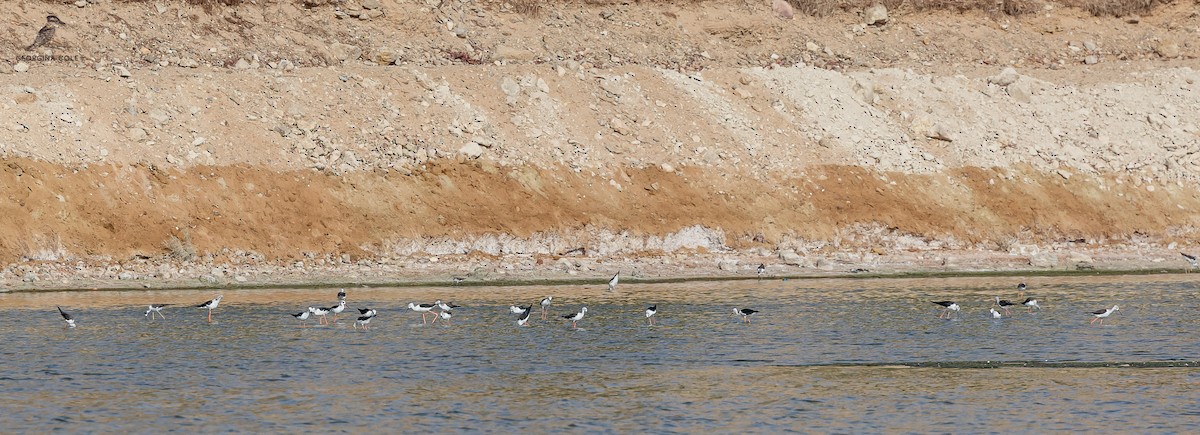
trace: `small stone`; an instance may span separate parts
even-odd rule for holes
[[[948,127],[943,124],[937,124],[927,132],[927,137],[938,140],[949,142],[953,142],[955,139],[955,134],[952,133]]]
[[[241,70],[248,69],[251,67],[250,62],[243,58],[239,58],[234,64],[233,68]]]
[[[821,48],[819,45],[814,42],[810,41],[808,41],[805,45],[807,51],[814,53],[820,52]]]
[[[885,25],[889,18],[887,9],[883,4],[877,3],[863,10],[864,21],[866,25]]]
[[[1095,55],[1090,55],[1085,57],[1084,62],[1087,65],[1093,65],[1098,63],[1099,61],[1099,57]]]
[[[672,165],[668,163],[662,163],[660,166],[661,170],[665,172],[671,173],[675,171],[675,167]]]
[[[500,85],[501,89],[507,96],[514,97],[520,94],[520,86],[515,80],[510,77],[504,77],[502,80]]]
[[[355,60],[359,58],[362,53],[362,49],[354,45],[339,43],[334,43],[329,45],[329,50],[331,54],[336,60],[344,62],[344,61]]]
[[[178,65],[181,67],[190,68],[196,68],[199,66],[199,62],[193,59],[187,58],[183,58],[178,61]]]
[[[792,19],[794,16],[794,9],[788,1],[784,0],[773,0],[772,8],[776,15],[784,19]]]
[[[988,77],[987,82],[991,84],[995,84],[1002,87],[1006,87],[1015,82],[1020,78],[1020,75],[1015,68],[1009,67],[1003,69],[1000,73],[994,76]]]
[[[127,78],[131,76],[130,70],[121,65],[114,65],[113,69],[115,73],[119,76],[123,78]]]
[[[622,135],[629,135],[631,132],[629,127],[625,121],[619,118],[613,118],[610,122],[610,126],[613,130],[615,132]]]
[[[1083,42],[1083,44],[1084,48],[1089,51],[1094,52],[1098,50],[1098,47],[1096,43],[1092,41],[1088,40],[1087,40]]]
[[[378,0],[365,0],[360,3],[363,9],[373,10],[380,9],[382,6]]]
[[[28,64],[24,62],[19,62],[13,66],[13,71],[14,71],[18,73],[22,73],[27,72],[30,68],[29,64]]]
[[[718,263],[718,269],[722,271],[732,272],[737,270],[737,268],[739,261],[737,260],[719,260]]]
[[[84,0],[79,0],[75,2],[73,4],[79,8],[83,8],[87,6],[88,2]]]
[[[1181,50],[1179,44],[1170,40],[1164,40],[1158,42],[1153,50],[1160,56],[1169,59],[1179,57],[1181,54]]]
[[[1070,172],[1065,170],[1059,169],[1055,172],[1059,175],[1065,180],[1069,180],[1073,174]]]
[[[779,252],[778,257],[784,264],[795,266],[801,266],[803,262],[803,257],[798,254],[792,249],[786,249]]]
[[[480,144],[473,142],[469,142],[459,149],[458,152],[465,155],[470,158],[479,158],[483,154],[484,148]]]
[[[1048,252],[1043,252],[1030,256],[1029,265],[1033,267],[1046,268],[1052,268],[1057,266],[1059,262],[1058,255]]]

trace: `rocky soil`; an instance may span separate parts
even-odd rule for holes
[[[1100,17],[1052,3],[1038,13],[1016,17],[983,12],[848,11],[829,16],[780,18],[770,3],[715,2],[682,4],[435,2],[262,2],[211,8],[168,2],[126,3],[88,0],[72,3],[13,2],[0,5],[5,26],[0,80],[0,289],[77,287],[234,285],[282,282],[369,282],[601,277],[619,269],[637,277],[751,274],[761,262],[775,275],[916,271],[1183,268],[1178,251],[1195,248],[1200,217],[1200,75],[1197,64],[1200,19],[1194,2],[1178,1],[1137,17]],[[24,52],[49,10],[68,23],[48,46]]]

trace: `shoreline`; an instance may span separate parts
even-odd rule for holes
[[[1087,262],[1034,268],[1027,257],[992,253],[938,252],[934,263],[946,263],[954,257],[954,265],[922,264],[914,253],[889,253],[867,262],[841,262],[832,266],[825,260],[800,261],[801,266],[780,263],[778,259],[743,254],[655,256],[635,259],[569,258],[567,268],[562,261],[540,261],[524,255],[482,259],[472,255],[393,260],[362,260],[349,264],[317,264],[296,268],[276,263],[249,265],[217,263],[174,263],[167,261],[146,261],[138,264],[81,266],[80,262],[17,262],[0,271],[0,294],[106,291],[161,291],[306,289],[343,287],[350,288],[491,288],[500,287],[602,285],[613,271],[621,271],[621,284],[663,284],[701,282],[776,280],[942,279],[947,278],[1016,277],[1027,278],[1056,277],[1182,275],[1191,272],[1183,260],[1173,264],[1166,259],[1175,250],[1135,251],[1101,249],[1093,251]],[[759,277],[755,270],[758,264],[767,265],[766,275]],[[513,261],[535,264],[526,268],[513,267]],[[25,269],[24,279],[17,273]]]

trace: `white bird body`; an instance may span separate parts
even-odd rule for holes
[[[211,300],[201,304],[197,305],[197,308],[206,308],[208,311],[208,322],[212,323],[212,310],[218,307],[224,295],[219,295]]]
[[[1112,307],[1107,309],[1094,311],[1091,313],[1094,317],[1090,323],[1094,323],[1098,320],[1102,326],[1103,320],[1108,317],[1114,312],[1119,310],[1119,306],[1115,305]]]
[[[517,320],[518,326],[526,326],[530,317],[531,311],[532,306],[529,306],[521,311],[520,315]]]
[[[145,312],[144,316],[154,319],[152,313],[156,313],[164,319],[166,317],[162,315],[161,310],[170,304],[150,304],[147,311]]]
[[[994,319],[998,319],[1002,318],[1002,315],[993,308],[989,308],[989,310],[991,314]]]
[[[619,282],[619,276],[620,272],[618,271],[608,282],[608,290],[613,292],[616,288]]]
[[[76,327],[75,320],[72,315],[66,312],[60,307],[56,307],[66,323],[67,323],[68,327],[72,328]]]
[[[588,310],[587,307],[582,307],[580,312],[572,314],[564,315],[563,318],[567,320],[572,320],[572,326],[574,329],[577,325],[577,322],[582,319]]]

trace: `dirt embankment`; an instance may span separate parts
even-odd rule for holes
[[[33,59],[14,49],[0,70],[0,216],[0,280],[7,286],[76,285],[116,279],[174,284],[408,276],[471,273],[473,277],[599,275],[620,267],[637,275],[742,273],[765,261],[779,273],[1032,267],[1142,267],[1156,264],[1197,241],[1200,168],[1200,75],[1195,68],[1197,17],[1191,4],[1167,5],[1139,18],[1097,18],[1075,9],[1053,7],[1022,17],[940,12],[894,15],[884,24],[868,26],[856,15],[781,20],[766,6],[719,3],[675,5],[548,5],[539,9],[383,1],[306,7],[287,2],[211,9],[163,4],[95,4],[55,11],[67,24]],[[23,48],[41,24],[43,11],[9,3],[7,45]]]

